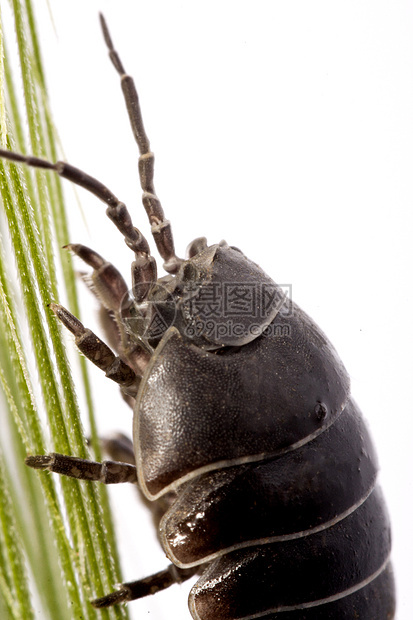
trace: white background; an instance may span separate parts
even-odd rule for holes
[[[39,0],[36,6],[53,112],[67,159],[102,180],[129,206],[137,225],[150,235],[141,203],[137,172],[137,149],[131,136],[116,73],[107,58],[97,19],[98,10],[104,11],[125,66],[137,81],[147,131],[156,157],[156,187],[168,217],[172,220],[178,254],[182,255],[189,240],[204,234],[212,244],[223,238],[242,249],[279,283],[292,283],[293,297],[320,325],[337,348],[351,376],[353,393],[368,421],[381,460],[381,482],[387,498],[393,526],[394,547],[393,556],[398,588],[398,620],[413,618],[412,450],[413,386],[412,290],[413,46],[413,1],[269,1],[142,1],[76,0],[51,4],[56,31],[52,28],[44,2]],[[131,580],[164,568],[163,554],[151,539],[151,522],[134,502],[133,489],[111,489],[119,519],[126,580]],[[68,196],[73,214],[72,241],[89,244],[122,268],[127,278],[132,257],[104,214],[104,205],[78,190],[88,228],[84,227],[75,197],[69,187]],[[188,587],[183,586],[130,605],[132,618],[190,618],[185,605]],[[131,426],[131,415],[112,385],[107,386],[97,370],[92,372],[102,432]],[[95,309],[95,302],[84,292],[84,305]]]

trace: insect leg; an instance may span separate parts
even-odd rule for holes
[[[102,463],[57,453],[53,453],[46,455],[31,455],[25,458],[26,465],[35,469],[45,470],[81,480],[98,481],[104,484],[137,483],[136,467],[132,464],[124,462],[104,460]],[[197,572],[198,568],[181,569],[171,564],[168,568],[155,574],[143,579],[122,584],[119,589],[103,597],[91,602],[94,607],[102,608],[137,599],[165,589],[176,583],[181,583],[189,578]]]
[[[56,453],[46,455],[33,455],[26,457],[25,461],[26,465],[35,469],[45,470],[81,480],[99,481],[105,484],[114,484],[128,482],[133,483],[137,483],[136,466],[126,463],[106,460],[101,463],[80,458]]]
[[[153,594],[165,589],[176,583],[181,583],[191,577],[197,572],[198,568],[182,569],[170,564],[168,568],[146,578],[137,581],[125,583],[117,590],[101,598],[96,599],[90,602],[96,608],[100,608],[109,607],[117,604],[134,600]]]
[[[89,287],[106,309],[116,314],[120,313],[123,305],[128,304],[128,287],[124,279],[118,270],[95,251],[81,244],[69,244],[63,247],[70,251],[84,261],[85,263],[93,268],[93,272],[90,279],[85,279]]]
[[[27,156],[0,148],[0,156],[9,160],[25,164],[30,166],[54,171],[61,176],[86,189],[108,205],[106,213],[123,235],[124,235],[126,244],[137,254],[143,253],[149,255],[150,251],[149,246],[145,238],[140,231],[133,226],[130,215],[125,204],[120,201],[106,186],[96,179],[79,169],[65,162],[60,161],[53,163],[43,159],[32,156]]]
[[[43,159],[31,156],[27,156],[0,148],[0,157],[16,162],[23,163],[32,167],[50,170],[80,186],[92,193],[108,205],[106,212],[109,217],[124,236],[126,244],[135,254],[135,260],[132,265],[132,280],[133,290],[137,292],[137,302],[142,301],[157,278],[156,260],[150,255],[150,249],[147,241],[140,231],[134,227],[126,205],[119,200],[104,184],[81,170],[65,162],[60,161],[53,163]]]
[[[69,331],[70,330],[75,337],[75,342],[78,348],[88,359],[105,372],[106,376],[119,384],[126,393],[132,396],[136,395],[139,386],[140,378],[122,359],[114,354],[108,346],[89,329],[85,328],[81,322],[65,308],[59,304],[51,303],[50,308]],[[142,367],[149,358],[150,354],[141,349]]]
[[[183,261],[176,256],[171,226],[170,222],[166,219],[161,203],[155,192],[153,181],[154,171],[154,155],[150,150],[150,144],[144,128],[138,96],[133,78],[126,73],[118,54],[114,48],[104,16],[100,14],[101,25],[105,42],[109,50],[109,56],[116,70],[121,78],[121,85],[132,130],[140,152],[139,163],[139,173],[140,181],[143,192],[142,201],[150,222],[152,234],[160,254],[164,260],[164,269],[169,273],[176,273]]]
[[[146,366],[147,351],[141,342],[135,338],[132,345],[125,326],[125,319],[130,318],[130,311],[132,307],[132,301],[127,284],[118,270],[95,251],[81,244],[69,244],[64,247],[75,254],[94,269],[91,277],[84,276],[86,283],[102,304],[101,318],[110,344],[121,356],[138,374],[142,374],[143,370],[142,363]],[[151,264],[143,257],[143,267],[139,268],[136,260],[132,265],[132,272],[139,272],[134,279],[135,301],[144,301],[153,283],[152,280],[136,284],[138,279],[152,278],[156,273],[156,264],[154,272],[145,270],[145,266],[151,268]]]

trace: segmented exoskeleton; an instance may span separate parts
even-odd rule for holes
[[[331,343],[309,317],[255,264],[237,249],[223,242],[208,247],[205,237],[191,242],[186,260],[176,257],[171,230],[153,186],[154,159],[142,122],[138,98],[132,78],[126,74],[102,17],[102,27],[111,60],[119,74],[133,132],[140,150],[139,169],[144,204],[167,275],[158,279],[156,262],[142,233],[133,226],[128,210],[106,186],[65,162],[54,163],[2,150],[3,158],[54,171],[93,193],[107,205],[107,213],[135,255],[132,270],[132,292],[116,268],[91,249],[75,243],[67,247],[93,268],[93,287],[108,314],[111,334],[116,333],[117,354],[63,307],[52,303],[51,310],[75,336],[77,347],[119,385],[134,407],[133,445],[122,439],[107,445],[115,460],[98,463],[60,454],[28,456],[27,465],[81,479],[98,480],[104,483],[136,482],[158,518],[160,542],[172,563],[167,569],[145,579],[121,585],[120,589],[91,603],[99,608],[139,598],[199,573],[200,577],[190,592],[189,607],[194,620],[257,618],[288,620],[345,619],[381,620],[394,618],[394,587],[390,563],[390,528],[384,501],[376,484],[377,458],[359,411],[350,394],[349,378]]]

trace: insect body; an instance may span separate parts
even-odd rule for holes
[[[159,537],[171,565],[165,570],[142,580],[124,584],[117,590],[91,603],[98,609],[154,593],[198,573],[200,577],[189,595],[191,617],[198,620],[258,618],[287,620],[340,619],[387,620],[394,617],[394,588],[390,562],[390,527],[382,495],[376,484],[377,458],[360,413],[350,394],[349,378],[332,345],[311,319],[254,263],[239,250],[223,242],[209,246],[203,237],[190,243],[185,261],[175,254],[172,233],[152,183],[154,159],[143,126],[137,93],[132,78],[126,74],[102,17],[102,28],[111,59],[119,74],[130,120],[140,152],[139,169],[144,205],[152,227],[152,233],[168,275],[158,279],[156,263],[142,234],[133,225],[127,208],[100,182],[65,162],[54,163],[1,150],[1,157],[54,171],[93,193],[107,205],[107,212],[136,256],[132,265],[132,294],[116,268],[90,249],[76,243],[67,247],[93,268],[94,289],[110,317],[110,331],[116,334],[117,354],[59,304],[50,307],[75,337],[78,348],[113,380],[133,402],[133,446],[116,442],[110,448],[121,455],[115,460],[98,463],[60,454],[28,456],[26,464],[77,478],[111,483],[136,482],[159,518]]]

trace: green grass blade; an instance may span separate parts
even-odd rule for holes
[[[108,593],[120,579],[118,563],[114,561],[112,526],[107,510],[106,490],[96,485],[69,480],[58,481],[56,477],[34,472],[22,465],[26,453],[43,453],[52,450],[87,457],[87,453],[74,386],[57,322],[47,308],[48,303],[59,299],[55,260],[56,244],[68,243],[67,228],[60,181],[51,174],[33,173],[18,167],[0,162],[0,187],[3,216],[0,224],[7,227],[8,233],[2,230],[0,265],[0,379],[4,400],[1,410],[1,430],[0,443],[5,453],[0,482],[7,491],[1,494],[0,522],[2,550],[0,554],[0,584],[2,617],[35,618],[27,585],[29,575],[43,607],[39,617],[63,620],[76,617],[89,618],[127,618],[127,610],[121,606],[98,613],[89,605],[89,598]],[[49,109],[31,1],[13,0],[12,7],[20,62],[26,119],[20,113],[15,84],[19,81],[11,76],[10,63],[6,61],[1,76],[0,122],[2,143],[8,147],[17,143],[20,149],[31,143],[29,150],[37,155],[56,159],[56,141]],[[73,272],[65,259],[62,266],[70,307],[78,315]],[[47,413],[50,440],[46,441],[43,435],[42,411]],[[3,529],[6,522],[11,523],[14,545]],[[9,258],[12,250],[20,284],[18,290],[14,285],[16,278],[15,266]],[[30,132],[28,141],[24,134],[26,120]],[[85,370],[86,395],[90,401]]]
[[[17,525],[14,518],[12,500],[7,487],[5,475],[5,469],[2,452],[0,455],[0,492],[2,499],[0,506],[0,534],[1,552],[0,557],[1,565],[0,590],[7,606],[9,615],[17,620],[31,620],[35,618],[31,609],[27,607],[27,601],[30,597],[27,572],[24,563],[23,546],[17,532]],[[4,377],[1,373],[0,382],[4,384]]]

